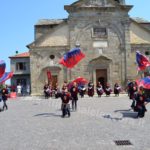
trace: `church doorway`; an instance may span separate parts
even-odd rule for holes
[[[103,88],[105,88],[107,81],[107,69],[96,69],[96,83],[100,82],[102,84]]]
[[[56,75],[52,75],[52,87],[55,88],[56,84],[57,82],[58,84],[58,76]]]

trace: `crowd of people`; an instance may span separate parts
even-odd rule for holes
[[[90,81],[87,86],[87,87],[83,84],[77,84],[76,82],[70,83],[64,82],[64,83],[61,89],[56,82],[56,86],[53,88],[51,83],[47,84],[47,83],[45,84],[43,90],[44,90],[44,94],[46,99],[50,97],[55,96],[55,98],[59,98],[60,97],[62,101],[62,108],[61,106],[62,113],[62,117],[66,117],[65,116],[67,113],[69,117],[70,115],[70,103],[72,103],[72,110],[75,111],[77,110],[77,107],[78,95],[80,95],[82,99],[86,93],[87,93],[89,97],[93,97],[95,93],[94,86],[94,84]],[[110,96],[113,90],[111,89],[110,84],[107,84],[106,87],[103,87],[101,83],[99,81],[96,87],[96,90],[98,97],[101,97],[105,92],[106,96]],[[119,94],[121,91],[121,87],[117,82],[114,86],[114,92],[115,96],[119,96]]]
[[[127,88],[129,99],[133,100],[132,101],[131,107],[133,110],[134,111],[138,113],[137,117],[140,117],[141,118],[145,116],[145,112],[147,111],[146,106],[150,101],[149,97],[146,94],[145,90],[141,85],[139,88],[136,82],[128,82]]]
[[[78,95],[80,95],[82,99],[87,92],[87,94],[89,97],[93,97],[95,93],[96,92],[99,98],[104,94],[106,95],[106,97],[110,96],[112,92],[114,93],[116,97],[119,96],[119,95],[122,90],[121,86],[117,83],[115,83],[113,89],[111,88],[110,84],[107,83],[105,87],[99,82],[97,83],[96,88],[95,90],[94,88],[94,84],[90,81],[87,85],[87,87],[83,84],[78,83],[78,84],[75,82],[70,83],[64,82],[62,87],[60,88],[56,82],[55,88],[54,86],[53,88],[51,83],[47,84],[45,84],[43,90],[44,90],[44,94],[46,99],[53,96],[56,98],[61,98],[62,102],[61,106],[62,114],[63,119],[67,114],[69,118],[70,116],[70,106],[72,106],[72,110],[75,111],[77,110]],[[145,115],[146,110],[147,112],[146,106],[150,101],[150,97],[146,94],[145,90],[142,86],[138,87],[139,86],[135,83],[137,82],[129,82],[128,81],[126,90],[130,99],[132,100],[131,108],[138,114],[137,117],[144,117]],[[8,96],[9,93],[7,85],[6,85],[1,89],[0,106],[0,111],[3,111],[8,109],[8,107],[6,103]],[[18,84],[17,89],[18,94],[21,94],[22,89],[20,85],[19,86]]]

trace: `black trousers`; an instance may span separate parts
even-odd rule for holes
[[[77,110],[77,100],[76,99],[72,99],[72,110]]]
[[[64,104],[66,105],[62,105],[62,117],[66,117],[65,116],[67,113],[70,118],[70,108],[69,104]]]
[[[6,108],[7,111],[8,107],[6,103],[6,100],[3,100],[3,110]]]

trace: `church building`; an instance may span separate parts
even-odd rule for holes
[[[105,86],[107,82],[112,86],[117,82],[123,86],[128,79],[137,79],[137,72],[135,58],[135,54],[136,50],[138,50],[149,55],[150,49],[150,23],[142,20],[137,20],[130,18],[129,13],[133,6],[125,4],[125,0],[79,0],[70,5],[65,5],[64,8],[68,13],[68,18],[64,19],[49,19],[39,20],[35,27],[35,38],[33,42],[26,46],[29,48],[30,58],[30,67],[31,87],[32,95],[39,95],[43,94],[43,87],[47,79],[47,73],[48,69],[51,72],[53,85],[57,82],[61,87],[64,81],[71,81],[76,78],[80,76],[92,81],[96,85],[99,80]],[[59,60],[63,57],[64,54],[70,50],[76,47],[80,47],[81,51],[85,54],[85,58],[80,61],[73,69],[69,69],[59,64]]]

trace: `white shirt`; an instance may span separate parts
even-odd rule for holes
[[[20,94],[21,94],[21,85],[18,85],[17,88],[17,93]]]

